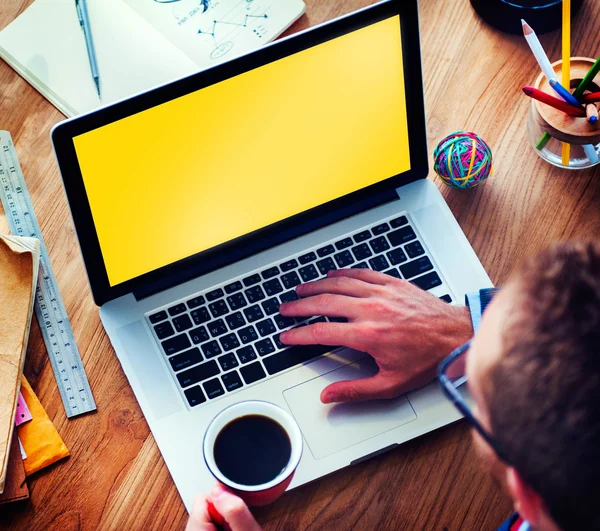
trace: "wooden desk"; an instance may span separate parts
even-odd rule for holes
[[[30,479],[31,500],[24,505],[0,508],[0,527],[21,530],[184,529],[186,512],[103,328],[89,290],[70,215],[51,148],[48,131],[63,116],[4,63],[0,63],[0,127],[12,133],[98,406],[98,413],[67,421],[37,324],[33,327],[25,371],[73,456]],[[482,187],[469,191],[450,190],[438,182],[448,203],[494,282],[503,283],[521,258],[558,239],[600,235],[600,170],[569,173],[549,166],[535,155],[526,138],[527,99],[520,92],[520,87],[535,80],[538,69],[523,38],[507,36],[488,28],[475,16],[467,0],[421,0],[421,21],[430,153],[438,139],[459,128],[476,131],[493,146],[496,175]],[[270,507],[255,511],[266,530],[309,529],[472,530],[495,529],[511,510],[511,504],[477,462],[466,425],[460,423],[404,445],[397,450],[290,492]],[[599,56],[597,37],[600,21],[600,5],[588,0],[573,25],[573,55]],[[307,14],[291,30],[296,31],[372,3],[367,0],[307,0]],[[0,29],[25,9],[31,0],[1,0]],[[555,33],[541,38],[552,60],[560,57],[560,37]],[[0,231],[6,231],[5,218],[0,216]]]

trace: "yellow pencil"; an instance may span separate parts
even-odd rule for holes
[[[562,14],[562,84],[570,93],[570,86],[571,82],[570,75],[570,62],[571,52],[570,48],[571,38],[571,0],[563,0],[562,5],[563,9]],[[563,166],[568,166],[570,159],[570,144],[566,143],[562,143],[562,162]]]

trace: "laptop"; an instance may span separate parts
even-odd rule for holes
[[[370,356],[353,350],[320,346],[288,347],[278,339],[282,330],[328,320],[325,315],[291,319],[278,314],[279,303],[296,299],[296,285],[323,278],[331,268],[369,268],[412,283],[451,304],[462,303],[465,294],[492,284],[436,186],[429,180],[417,8],[416,0],[389,0],[296,34],[236,59],[57,125],[51,135],[92,290],[105,328],[188,511],[196,493],[209,491],[214,481],[204,463],[201,447],[206,427],[219,411],[242,400],[265,400],[281,406],[296,418],[306,445],[292,488],[366,459],[460,418],[434,383],[396,399],[324,406],[319,399],[320,391],[331,382],[374,375],[377,369]]]

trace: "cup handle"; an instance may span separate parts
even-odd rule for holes
[[[207,504],[207,509],[210,517],[214,524],[216,525],[217,529],[227,531],[231,531],[230,527],[222,516],[215,507],[212,502],[208,501]]]

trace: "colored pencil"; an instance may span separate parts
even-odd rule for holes
[[[571,81],[571,70],[570,66],[571,56],[571,0],[563,0],[562,5],[562,82],[568,95],[565,101],[569,102],[569,97],[577,101],[571,94],[569,90]],[[570,144],[562,142],[562,166],[569,166],[570,158]]]
[[[590,123],[594,124],[598,123],[599,116],[598,109],[594,103],[593,103],[586,105],[586,114],[587,118]]]
[[[599,57],[583,79],[573,94],[575,98],[580,99],[589,85],[600,71],[600,57]]]
[[[556,77],[555,72],[534,30],[522,19],[521,19],[524,35],[541,69],[548,80]]]
[[[523,87],[523,92],[528,96],[539,101],[555,108],[571,116],[582,117],[586,116],[584,109],[580,106],[574,106],[567,103],[566,102],[535,88],[530,86]]]
[[[561,98],[567,103],[574,106],[581,106],[580,102],[575,98],[573,96],[568,90],[555,79],[550,79],[550,85]]]
[[[588,144],[583,146],[586,155],[590,161],[590,162],[595,163],[594,164],[599,162],[600,160],[596,151],[595,147],[592,145]]]
[[[594,93],[584,94],[581,98],[581,102],[585,104],[587,103],[591,103],[600,102],[600,92],[596,92]]]

